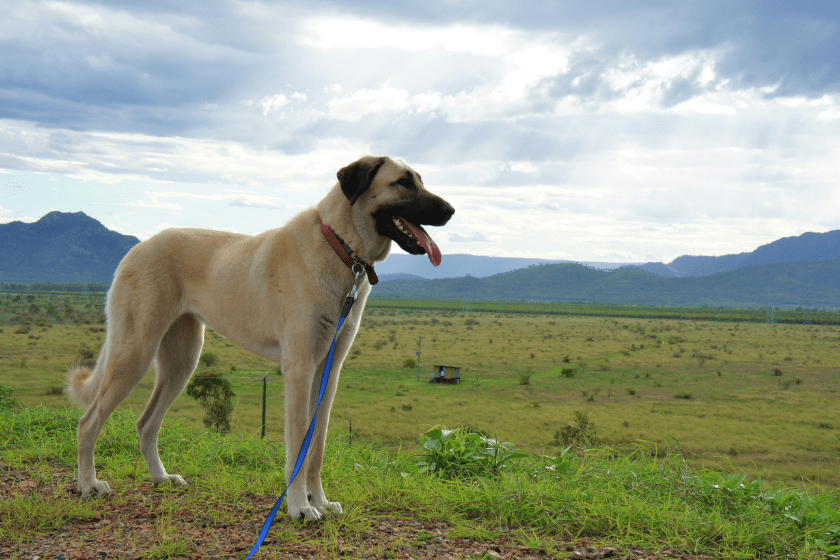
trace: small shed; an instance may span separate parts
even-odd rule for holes
[[[430,383],[460,384],[460,380],[459,367],[455,366],[439,365],[434,365],[431,377],[430,378]]]

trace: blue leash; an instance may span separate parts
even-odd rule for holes
[[[318,411],[327,386],[330,374],[338,332],[349,313],[355,301],[358,286],[360,279],[361,272],[355,272],[356,278],[353,286],[347,296],[337,325],[336,332],[329,351],[322,376],[316,408],[311,422],[298,454],[294,469],[288,485],[273,507],[260,531],[256,542],[245,560],[249,560],[259,549],[264,541],[289,488],[296,478],[308,452],[316,423]]]

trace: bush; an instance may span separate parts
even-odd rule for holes
[[[561,370],[561,376],[565,378],[573,378],[575,375],[575,368],[571,367],[563,367]]]
[[[417,363],[415,359],[411,358],[406,358],[403,363],[403,367],[407,369],[413,369],[417,367]]]
[[[519,385],[530,385],[530,381],[531,375],[529,374],[521,374],[520,377],[519,381]]]
[[[217,353],[210,351],[202,353],[199,359],[200,363],[207,367],[212,367],[218,364],[219,359]]]
[[[11,396],[13,390],[11,386],[0,385],[0,410],[10,409],[17,406],[17,400]]]
[[[95,366],[96,362],[95,358],[94,353],[88,346],[83,345],[79,352],[79,356],[78,365],[85,367],[92,368]]]
[[[230,415],[234,409],[233,400],[236,396],[231,384],[228,380],[215,374],[207,373],[199,373],[193,377],[186,389],[187,395],[199,402],[205,412],[203,420],[205,427],[212,428],[221,433],[230,433]]]
[[[567,447],[571,445],[577,445],[583,447],[587,447],[600,444],[602,440],[598,437],[595,424],[590,421],[586,412],[576,411],[574,420],[569,422],[559,430],[555,431],[554,444],[560,447]]]

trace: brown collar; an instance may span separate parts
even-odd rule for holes
[[[348,245],[341,240],[334,231],[319,218],[322,232],[329,243],[344,263],[355,273],[361,270],[356,267],[362,267],[363,270],[367,272],[368,280],[371,285],[377,284],[379,280],[374,270],[373,266],[352,255],[352,251]]]

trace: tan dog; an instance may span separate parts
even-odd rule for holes
[[[195,229],[169,229],[134,247],[121,261],[107,297],[107,336],[94,368],[73,367],[69,376],[68,391],[72,399],[89,406],[78,425],[78,486],[82,496],[110,494],[108,482],[96,480],[94,453],[97,438],[110,415],[143,378],[154,360],[156,375],[153,392],[136,425],[143,455],[153,482],[187,485],[182,476],[167,473],[158,455],[157,440],[164,415],[186,385],[199,360],[205,324],[261,357],[280,362],[285,384],[286,414],[286,481],[290,477],[317,400],[321,374],[344,300],[354,281],[354,275],[327,240],[319,222],[327,223],[352,251],[352,258],[371,264],[386,258],[394,241],[410,254],[427,254],[434,264],[440,264],[440,251],[420,224],[442,226],[453,216],[454,207],[425,188],[419,175],[405,164],[388,158],[367,156],[338,171],[339,182],[316,207],[303,211],[283,227],[254,236]],[[325,498],[320,475],[329,415],[342,364],[356,334],[371,285],[366,277],[360,285],[357,301],[338,336],[331,376],[308,457],[288,494],[288,511],[293,518],[319,519],[328,512],[341,513],[341,505]]]

